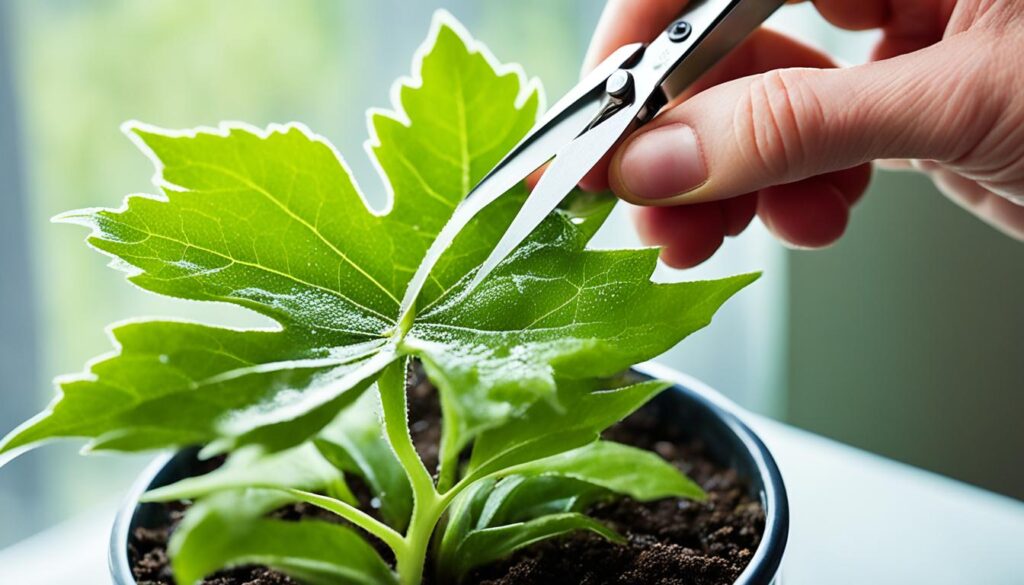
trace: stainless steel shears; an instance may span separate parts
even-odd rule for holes
[[[621,47],[598,66],[564,97],[555,104],[523,140],[480,181],[459,205],[452,218],[438,236],[412,281],[403,304],[403,314],[407,313],[433,265],[461,229],[481,210],[549,161],[550,165],[503,236],[476,273],[467,290],[472,290],[531,233],[593,167],[624,137],[656,116],[669,101],[688,87],[750,34],[783,4],[786,0],[691,0],[684,13],[650,44],[637,43]]]

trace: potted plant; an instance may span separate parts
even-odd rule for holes
[[[485,210],[457,236],[419,290],[406,290],[426,251],[460,199],[532,126],[540,109],[540,86],[515,67],[500,64],[444,12],[414,62],[414,76],[396,84],[392,112],[371,112],[369,148],[391,195],[387,211],[370,210],[340,157],[328,142],[298,123],[258,129],[236,123],[178,133],[130,122],[124,130],[154,161],[160,195],[129,196],[120,209],[87,209],[58,217],[90,228],[89,244],[112,257],[142,289],[174,297],[237,304],[276,320],[277,329],[236,330],[178,321],[132,321],[111,327],[116,351],[90,363],[87,372],[59,380],[60,396],[47,410],[0,441],[0,462],[51,438],[86,438],[89,451],[178,449],[143,478],[117,523],[111,549],[113,580],[119,584],[174,583],[434,583],[641,582],[768,583],[775,579],[786,537],[787,516],[782,482],[768,452],[723,400],[691,380],[631,369],[709,323],[718,307],[758,275],[676,284],[650,282],[658,250],[593,250],[585,247],[614,204],[606,197],[575,193],[477,288],[466,290],[473,273],[527,194],[521,186]],[[400,315],[400,300],[414,297],[414,310]]]

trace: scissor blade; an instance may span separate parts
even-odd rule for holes
[[[576,139],[560,152],[546,171],[503,236],[477,272],[466,290],[470,292],[525,240],[614,145],[623,135],[634,119],[634,110],[627,109],[617,113]]]
[[[541,134],[533,135],[530,142],[522,144],[489,173],[465,198],[449,222],[453,222],[460,213],[472,213],[470,217],[524,180],[528,176],[554,157],[560,149],[577,137],[588,125],[600,111],[601,103],[597,98],[578,103],[572,108],[564,112],[561,117]]]
[[[479,212],[521,182],[530,174],[547,162],[566,144],[570,142],[583,131],[599,111],[600,101],[595,99],[580,104],[528,144],[523,145],[503,160],[463,199],[430,246],[424,258],[410,282],[399,309],[403,320],[409,315],[422,288],[437,262],[459,234]]]
[[[400,307],[400,322],[404,322],[412,313],[413,306],[431,271],[458,234],[481,210],[522,181],[530,174],[547,162],[588,127],[601,109],[604,82],[611,74],[633,58],[644,47],[639,42],[620,48],[603,62],[579,84],[553,106],[537,126],[484,177],[463,200],[432,243],[407,288]]]
[[[528,135],[515,146],[474,188],[461,203],[472,210],[474,214],[509,190],[553,157],[563,148],[580,135],[593,121],[602,108],[605,83],[609,76],[633,59],[643,48],[642,43],[634,43],[620,48],[607,58],[554,105]]]

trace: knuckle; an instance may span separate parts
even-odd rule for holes
[[[757,168],[767,176],[783,180],[790,180],[803,173],[815,146],[809,141],[824,124],[823,110],[808,78],[813,73],[809,70],[787,69],[773,71],[754,77],[743,94],[737,108],[733,127],[738,148],[747,163]]]
[[[1024,110],[1024,97],[1017,91],[1006,92],[1006,88],[1019,87],[1024,78],[1018,67],[1009,66],[1007,60],[1010,56],[1004,48],[988,43],[974,43],[974,51],[960,60],[955,68],[959,81],[946,97],[942,127],[961,137],[943,159],[948,166],[970,178],[1000,184],[1013,184],[1024,180]],[[1024,49],[1024,44],[1017,49]]]

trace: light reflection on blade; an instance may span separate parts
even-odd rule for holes
[[[558,152],[575,139],[590,125],[602,107],[604,83],[610,75],[643,51],[643,43],[634,43],[620,48],[599,65],[553,107],[530,133],[505,157],[490,172],[463,200],[431,245],[407,288],[400,307],[399,327],[406,326],[419,293],[437,262],[461,230],[484,208],[554,157]]]
[[[401,304],[400,313],[402,321],[406,319],[427,278],[441,256],[467,224],[485,207],[520,183],[531,173],[547,162],[584,130],[594,118],[600,109],[601,101],[596,98],[576,104],[562,115],[550,130],[541,129],[536,135],[530,135],[474,188],[459,205],[429,248],[422,262],[411,280]]]
[[[521,243],[525,240],[614,145],[623,135],[634,119],[633,111],[628,109],[619,112],[587,132],[585,136],[574,141],[560,152],[543,176],[499,242],[474,276],[466,291],[472,291],[487,276]]]

